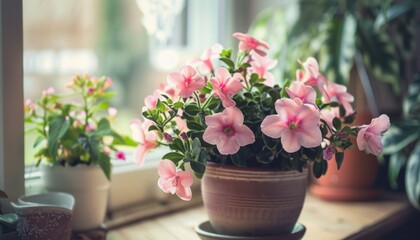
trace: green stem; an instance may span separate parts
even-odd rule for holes
[[[198,107],[201,109],[201,105],[199,96],[198,96],[197,92],[194,92],[194,95],[196,99]]]

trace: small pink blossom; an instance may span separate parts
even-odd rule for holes
[[[116,156],[115,154],[117,160],[121,160],[122,161],[126,160],[126,157],[124,152],[120,151],[116,152]]]
[[[259,77],[265,79],[264,84],[268,86],[273,87],[275,82],[274,80],[274,76],[273,75],[269,70],[273,69],[277,64],[277,60],[272,59],[267,57],[264,57],[254,53],[255,54],[251,54],[253,61],[250,62],[251,66],[251,72],[253,73],[257,73]]]
[[[110,88],[112,85],[112,79],[108,77],[107,77],[104,83],[104,84],[103,88],[106,89]]]
[[[307,103],[316,106],[315,102],[316,96],[316,92],[313,88],[302,83],[303,82],[294,81],[289,88],[287,86],[285,90],[291,99],[297,98],[301,99],[303,103]]]
[[[351,94],[347,92],[347,87],[343,85],[331,82],[328,81],[327,83],[323,85],[323,91],[321,91],[324,97],[324,101],[328,103],[328,102],[332,102],[334,101],[338,102],[343,105],[346,111],[346,115],[352,114],[354,111],[350,103],[354,101],[354,97]]]
[[[103,153],[104,153],[109,156],[111,152],[111,150],[109,146],[104,146],[103,149]]]
[[[115,119],[116,116],[118,112],[119,111],[115,108],[111,107],[109,108],[108,109],[108,114],[110,119]]]
[[[364,125],[360,126],[360,129],[357,136],[357,143],[359,150],[363,151],[364,150],[375,155],[378,155],[382,149],[381,137],[383,133],[387,131],[390,126],[390,120],[387,115],[382,114],[378,118],[374,118],[369,125]]]
[[[187,126],[187,124],[185,120],[178,116],[174,117],[174,120],[178,130],[182,132],[183,131],[187,131],[189,130]]]
[[[255,141],[255,137],[253,133],[250,128],[243,124],[244,118],[242,112],[238,109],[234,107],[225,108],[223,112],[208,116],[206,116],[205,120],[207,127],[205,131],[203,136],[203,140],[210,144],[216,145],[219,152],[224,155],[233,154],[239,151],[240,147],[253,143]]]
[[[194,91],[198,90],[204,87],[205,83],[205,80],[197,74],[193,67],[187,65],[182,67],[181,68],[179,72],[173,72],[168,75],[167,79],[169,84],[172,86],[176,87],[177,91],[179,91],[179,96],[183,98],[187,98],[191,96],[192,95]]]
[[[244,51],[248,53],[252,50],[254,51],[261,56],[266,56],[266,52],[263,50],[268,50],[269,48],[269,44],[264,41],[258,40],[249,35],[237,32],[233,34],[233,37],[238,38],[236,39],[240,40],[239,46],[239,50]]]
[[[334,154],[335,150],[334,146],[330,145],[326,147],[323,151],[323,159],[327,160],[331,160]]]
[[[88,87],[87,92],[89,95],[93,95],[95,91],[96,90],[92,87]]]
[[[214,71],[213,60],[217,59],[219,56],[223,48],[221,44],[216,44],[211,47],[211,48],[204,50],[200,58],[196,59],[193,59],[191,62],[192,65],[197,66],[200,73],[204,75],[208,74]]]
[[[158,88],[159,91],[164,94],[168,96],[172,99],[174,99],[178,98],[178,96],[174,87],[166,84],[164,83],[159,83]]]
[[[153,123],[149,120],[146,120],[142,123],[139,119],[135,119],[131,121],[130,126],[132,133],[132,139],[140,143],[139,144],[134,153],[134,159],[137,165],[140,167],[144,164],[144,157],[146,152],[154,148],[158,145],[157,140],[157,136],[155,132],[149,132],[148,129]]]
[[[49,87],[47,90],[43,90],[42,93],[42,97],[47,97],[45,96],[51,95],[55,93],[55,89],[53,87]]]
[[[145,106],[149,109],[153,109],[156,108],[157,102],[160,96],[161,96],[159,92],[160,91],[154,91],[152,95],[147,96],[144,101],[145,102]]]
[[[316,147],[320,145],[322,141],[322,135],[319,127],[320,117],[319,112],[311,105],[305,104],[298,98],[291,99],[283,98],[276,101],[275,107],[277,114],[268,116],[262,121],[261,128],[262,132],[266,135],[273,138],[280,138],[283,147],[286,152],[292,153],[298,151],[302,146],[308,148]]]
[[[90,123],[86,126],[87,133],[88,132],[93,132],[96,128],[94,124]]]
[[[221,99],[222,103],[225,108],[229,107],[234,106],[236,105],[235,101],[234,101],[230,98],[237,93],[241,90],[242,90],[243,86],[238,78],[232,77],[227,69],[222,67],[217,69],[216,73],[216,77],[210,79],[210,81],[212,85],[216,95]]]
[[[312,86],[316,86],[322,94],[323,95],[325,95],[324,89],[324,85],[327,84],[328,80],[319,72],[319,67],[318,63],[316,59],[312,57],[310,57],[305,60],[305,62],[301,63],[305,70],[306,71],[298,70],[297,69],[296,76],[297,81],[304,83],[306,85]]]
[[[158,173],[160,177],[158,181],[158,185],[161,190],[166,193],[170,193],[175,194],[181,199],[189,202],[192,198],[192,194],[191,187],[193,182],[193,178],[191,174],[187,172],[181,170],[177,171],[176,166],[172,161],[168,160],[160,160],[158,167]]]
[[[24,111],[29,114],[32,114],[35,110],[37,107],[38,106],[34,103],[33,103],[31,99],[27,99],[24,104]]]

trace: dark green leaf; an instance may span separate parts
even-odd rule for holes
[[[409,125],[405,126],[401,126],[399,127],[395,126],[391,126],[387,132],[385,134],[382,139],[383,149],[382,153],[385,155],[394,153],[399,151],[410,144],[411,143],[419,138],[420,133],[419,129],[419,125],[415,128]]]
[[[205,171],[205,165],[203,163],[195,161],[191,161],[190,164],[193,171],[199,173],[199,174],[203,174]]]
[[[42,141],[46,140],[43,136],[39,136],[35,141],[33,147],[34,148],[36,148]]]
[[[112,136],[112,132],[109,121],[105,118],[103,118],[99,121],[97,129],[91,134],[99,137],[106,136]]]
[[[391,155],[389,159],[388,173],[388,177],[390,184],[390,186],[395,190],[398,186],[398,180],[399,174],[401,170],[405,165],[407,160],[405,155],[404,154],[403,150],[402,150]]]
[[[196,122],[192,121],[187,121],[187,127],[192,130],[201,131],[205,129],[205,127]]]
[[[226,64],[229,68],[234,69],[235,67],[235,65],[233,61],[229,58],[220,58],[220,60]]]
[[[184,155],[178,152],[170,152],[166,154],[161,158],[164,159],[171,160],[176,163],[184,159],[185,157]]]
[[[321,160],[320,162],[314,161],[313,168],[313,172],[315,177],[318,178],[325,174],[327,170],[328,165],[326,160]]]
[[[174,106],[177,108],[181,108],[185,105],[181,102],[177,102],[173,104],[175,105]]]
[[[341,120],[336,117],[333,119],[333,125],[334,127],[338,132],[341,128],[341,124],[342,126]]]
[[[185,153],[185,150],[182,140],[178,138],[174,138],[173,142],[170,145],[169,143],[169,147],[173,150],[179,151],[180,152]]]
[[[344,152],[336,152],[335,154],[335,158],[337,166],[338,171],[339,170],[342,164],[344,157]]]
[[[196,116],[201,110],[195,103],[191,103],[191,104],[186,105],[184,109],[185,113],[191,116]]]

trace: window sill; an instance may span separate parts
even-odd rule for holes
[[[418,214],[411,206],[404,196],[397,194],[385,194],[382,198],[377,201],[363,202],[330,202],[322,200],[308,193],[306,199],[299,221],[306,226],[306,233],[303,239],[380,239],[406,224]],[[108,234],[107,239],[129,240],[134,239],[176,239],[190,239],[194,240],[199,238],[194,231],[194,226],[208,219],[203,207],[199,206],[185,211],[173,213],[168,215],[156,217],[127,226],[111,230]]]

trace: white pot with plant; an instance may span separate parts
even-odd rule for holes
[[[67,192],[73,195],[76,201],[74,210],[73,223],[74,230],[84,230],[99,227],[102,223],[105,216],[110,184],[111,162],[112,156],[120,160],[125,160],[124,153],[117,151],[114,145],[125,142],[121,136],[111,129],[110,123],[115,118],[116,109],[110,108],[107,100],[115,94],[107,91],[111,85],[111,79],[105,77],[97,78],[86,75],[80,76],[75,76],[68,86],[72,93],[64,95],[56,94],[53,88],[43,91],[41,98],[34,104],[30,99],[25,102],[26,122],[38,136],[33,147],[40,150],[34,155],[37,160],[37,166],[43,161],[41,169],[46,190]]]

